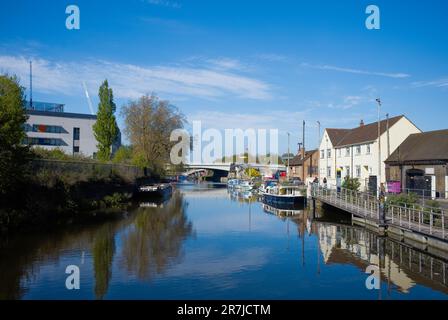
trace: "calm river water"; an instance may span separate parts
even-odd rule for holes
[[[448,299],[448,262],[391,240],[378,237],[362,228],[351,226],[349,217],[337,212],[319,212],[314,218],[310,212],[302,211],[291,217],[278,216],[279,212],[243,195],[232,195],[225,187],[209,184],[178,186],[176,192],[168,202],[158,206],[151,203],[140,203],[122,219],[94,226],[72,228],[53,233],[18,236],[0,241],[0,299]],[[365,269],[372,264],[381,266],[381,290],[367,290]],[[66,267],[70,265],[77,265],[80,271],[80,290],[66,290]]]

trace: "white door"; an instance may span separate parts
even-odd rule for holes
[[[445,179],[445,198],[448,199],[448,176],[446,176]]]
[[[432,199],[435,199],[436,197],[436,176],[431,176],[431,195]]]

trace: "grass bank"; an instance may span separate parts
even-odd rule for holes
[[[13,193],[8,194],[1,199],[0,214],[0,231],[5,232],[11,232],[16,230],[50,228],[65,225],[88,223],[120,217],[129,205],[133,190],[135,177],[143,174],[143,170],[91,162],[86,163],[80,162],[53,160],[49,161],[41,159],[30,163],[24,179]]]

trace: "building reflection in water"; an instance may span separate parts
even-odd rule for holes
[[[322,273],[321,260],[325,265],[340,264],[353,265],[359,268],[364,273],[369,265],[379,266],[381,273],[381,286],[386,285],[388,294],[394,289],[406,294],[417,284],[425,286],[437,291],[448,293],[448,285],[447,281],[448,271],[448,264],[446,260],[434,256],[405,244],[377,234],[364,228],[333,221],[327,223],[320,212],[316,217],[308,210],[286,209],[276,208],[263,204],[264,213],[273,214],[284,220],[291,221],[297,225],[298,236],[302,242],[301,265],[305,266],[305,242],[308,235],[317,235],[317,251],[316,256],[317,274]],[[289,225],[286,232],[289,236]],[[378,296],[381,300],[381,289]]]
[[[386,285],[389,292],[394,287],[401,292],[408,293],[417,283],[448,294],[448,288],[446,279],[447,271],[447,264],[444,260],[436,258],[402,243],[380,236],[365,229],[352,226],[317,223],[317,232],[320,250],[325,264],[351,264],[356,266],[364,272],[369,265],[375,265],[380,267],[382,285]]]

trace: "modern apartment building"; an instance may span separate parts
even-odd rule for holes
[[[85,156],[95,157],[97,150],[97,142],[94,136],[93,127],[96,121],[96,115],[73,113],[64,112],[64,104],[40,102],[34,102],[31,107],[28,102],[26,109],[29,117],[25,125],[26,137],[24,143],[33,146],[37,146],[48,149],[53,149],[58,148],[62,150],[67,154],[72,155],[81,154]],[[121,145],[121,135],[119,134],[117,140],[112,149],[112,153]]]
[[[362,190],[368,189],[377,190],[380,184],[386,182],[385,166],[384,162],[409,135],[422,132],[409,119],[402,115],[380,121],[380,138],[378,138],[378,122],[366,124],[361,121],[359,127],[348,129],[332,129],[330,128],[325,130],[319,147],[320,153],[319,168],[320,182],[325,177],[328,183],[335,186],[340,185],[346,176],[359,179]],[[380,181],[378,181],[378,174],[380,171]],[[379,151],[379,143],[380,141],[381,151]]]

